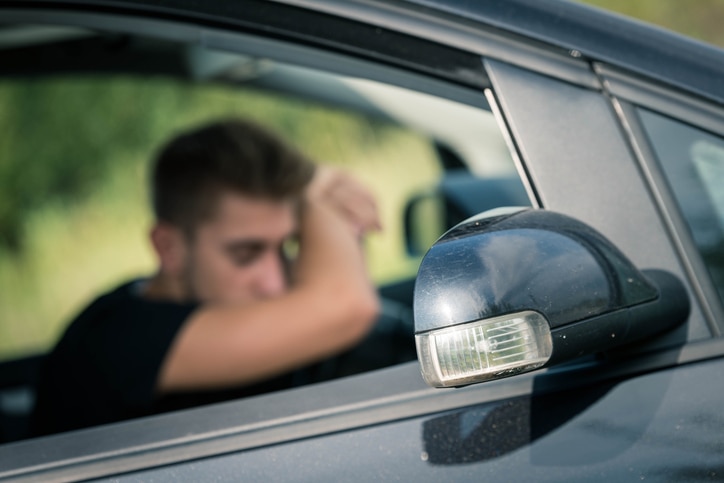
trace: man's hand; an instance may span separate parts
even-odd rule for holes
[[[307,189],[307,198],[324,203],[345,219],[353,229],[358,238],[370,231],[377,231],[381,229],[381,223],[375,198],[370,191],[352,176],[340,170],[324,166],[318,166],[314,177]]]

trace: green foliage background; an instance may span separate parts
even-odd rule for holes
[[[724,0],[579,0],[583,3],[609,10],[678,32],[687,36],[719,46],[724,47]]]

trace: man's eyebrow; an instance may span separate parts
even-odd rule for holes
[[[224,249],[229,252],[234,252],[242,250],[263,250],[268,246],[268,242],[263,240],[253,239],[246,239],[244,240],[236,240],[228,242],[223,245]]]
[[[222,243],[222,246],[225,251],[232,253],[244,250],[253,251],[251,250],[261,251],[269,247],[274,248],[284,245],[287,241],[294,240],[298,240],[299,232],[296,230],[291,233],[279,244],[262,238],[245,238],[227,241]]]

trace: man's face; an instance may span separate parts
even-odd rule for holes
[[[297,231],[297,221],[293,202],[261,200],[227,192],[220,196],[215,216],[201,223],[196,229],[193,239],[186,241],[186,253],[183,274],[185,289],[189,298],[206,303],[230,303],[247,302],[276,296],[284,292],[288,284],[282,253],[283,244]]]

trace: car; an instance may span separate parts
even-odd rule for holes
[[[373,158],[388,148],[363,153],[360,171],[374,186],[383,171],[387,177],[379,191],[401,192],[389,217],[398,221],[400,249],[379,264],[390,271],[378,281],[383,313],[370,338],[352,351],[324,363],[310,384],[252,397],[37,438],[26,437],[40,352],[0,363],[0,479],[11,481],[175,481],[180,480],[383,481],[712,481],[724,478],[724,191],[724,50],[648,25],[565,0],[517,0],[474,2],[459,0],[247,0],[238,2],[173,0],[0,1],[0,76],[23,93],[5,103],[19,102],[27,127],[61,109],[34,104],[33,81],[105,78],[118,90],[126,89],[123,79],[145,79],[126,108],[158,100],[173,106],[196,102],[187,89],[223,87],[217,112],[230,113],[232,91],[252,92],[246,104],[266,95],[297,108],[280,126],[308,140],[310,126],[328,126],[327,142],[340,148],[354,141],[335,134],[348,117],[312,124],[318,105],[334,113],[352,113],[362,147],[402,132],[428,147],[378,163]],[[143,138],[163,120],[148,112],[148,124],[107,139],[98,128],[107,117],[127,118],[128,110],[92,111],[105,102],[103,95],[71,108],[72,139],[46,131],[31,147],[52,153],[94,136],[122,150],[130,137]],[[58,161],[61,174],[73,169],[73,150]],[[93,84],[82,84],[80,99],[93,93]],[[267,116],[277,104],[259,104]]]

